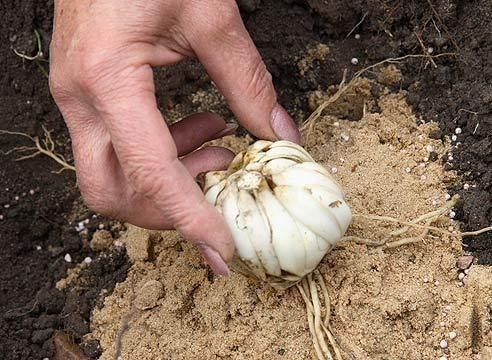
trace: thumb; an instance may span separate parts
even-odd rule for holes
[[[243,23],[235,1],[225,1],[221,7],[228,7],[220,11],[220,17],[211,22],[208,18],[202,24],[199,20],[205,17],[196,17],[195,25],[188,40],[195,53],[227,101],[231,109],[244,127],[260,138],[275,140],[282,139],[300,143],[301,137],[296,125],[292,119],[277,101],[277,96],[272,82],[272,78]]]

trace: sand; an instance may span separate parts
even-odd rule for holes
[[[196,251],[175,232],[151,232],[131,227],[122,238],[129,248],[133,263],[126,281],[117,285],[112,295],[106,298],[103,308],[93,311],[89,339],[99,339],[104,350],[102,360],[113,359],[117,348],[121,359],[314,359],[314,353],[302,298],[295,288],[282,292],[237,274],[224,278],[216,278],[203,262]],[[421,240],[422,229],[417,229],[402,236],[420,239],[414,243],[391,249],[346,242],[329,253],[318,267],[331,294],[332,329],[345,359],[409,359],[487,359],[492,343],[492,275],[490,270],[473,264],[462,281],[458,279],[457,259],[464,254],[459,237],[445,235],[432,231]],[[418,122],[405,100],[405,92],[390,92],[384,85],[393,83],[392,76],[402,76],[392,67],[379,75],[379,85],[363,78],[322,116],[307,138],[306,147],[313,157],[329,169],[346,191],[347,200],[355,213],[391,216],[408,221],[445,205],[446,183],[455,181],[455,175],[443,169],[440,158],[447,155],[449,144],[429,138],[436,124]],[[399,225],[356,219],[346,235],[379,241]],[[219,142],[236,151],[243,150],[251,139],[229,137]],[[446,215],[432,225],[457,232],[457,225]],[[313,93],[313,106],[333,91]],[[370,89],[377,85],[382,89],[376,98]],[[342,119],[359,117],[357,122]]]

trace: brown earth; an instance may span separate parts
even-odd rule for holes
[[[340,83],[345,68],[349,79],[356,70],[387,58],[415,54],[427,54],[432,47],[432,54],[453,53],[447,57],[407,59],[396,64],[404,75],[402,80],[388,86],[393,90],[408,90],[407,98],[419,120],[437,122],[439,129],[430,135],[438,140],[451,136],[459,126],[463,131],[456,138],[461,145],[452,148],[453,160],[448,163],[448,153],[438,158],[447,168],[457,170],[460,181],[447,184],[450,194],[459,193],[463,199],[455,212],[465,230],[474,230],[488,225],[492,222],[491,111],[491,0],[460,2],[447,0],[412,2],[289,0],[243,1],[243,17],[273,76],[281,101],[300,123],[312,110],[309,106],[315,91],[326,92],[329,86]],[[80,202],[73,174],[55,175],[56,165],[43,157],[15,163],[13,154],[0,156],[0,237],[2,270],[0,277],[0,350],[6,359],[27,359],[53,356],[53,346],[50,338],[55,328],[67,331],[78,342],[89,329],[88,323],[91,309],[101,303],[100,288],[110,293],[116,281],[124,280],[128,266],[125,253],[117,248],[101,256],[92,252],[87,241],[101,223],[108,229],[114,225],[109,219],[95,218]],[[52,129],[57,148],[70,161],[70,144],[64,124],[49,94],[46,79],[40,67],[47,69],[47,63],[24,61],[13,53],[12,48],[31,55],[36,53],[35,29],[41,34],[45,59],[49,58],[47,51],[51,33],[53,2],[44,0],[4,0],[0,2],[1,23],[0,129],[38,134],[42,125]],[[162,111],[175,121],[180,115],[211,107],[231,120],[231,113],[215,101],[214,91],[201,67],[191,60],[173,68],[156,70],[157,93]],[[96,260],[81,272],[85,288],[91,289],[86,297],[83,287],[70,286],[59,292],[55,286],[68,269],[88,256]],[[467,251],[473,252],[481,263],[492,263],[491,234],[466,239]],[[3,153],[17,146],[30,144],[21,137],[0,135],[0,149]],[[359,120],[362,113],[359,105],[355,111],[333,113],[343,119]],[[89,218],[87,234],[82,236],[73,229],[77,222]],[[97,356],[97,344],[93,343],[86,349],[90,355]],[[382,86],[375,86],[371,90],[377,98]],[[72,263],[64,262],[67,252],[72,256]],[[111,234],[116,238],[120,231],[114,227]],[[358,66],[350,64],[353,57],[358,59]],[[364,75],[378,77],[373,71]],[[361,23],[347,36],[362,18]]]

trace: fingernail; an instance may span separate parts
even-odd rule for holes
[[[237,129],[238,129],[238,125],[236,124],[228,123],[225,128],[214,135],[214,138],[218,138],[234,134]]]
[[[222,258],[218,252],[207,246],[200,247],[201,252],[208,264],[216,274],[220,275],[225,277],[229,275],[229,270],[227,265]]]
[[[287,140],[301,145],[302,140],[301,135],[296,125],[291,117],[281,105],[277,104],[274,108],[271,115],[271,125],[274,132],[277,137],[281,140]]]

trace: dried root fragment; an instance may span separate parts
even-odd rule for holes
[[[62,167],[57,171],[53,171],[56,173],[60,173],[66,170],[75,171],[75,167],[67,162],[64,156],[55,151],[55,145],[51,135],[51,131],[48,130],[43,126],[44,137],[42,138],[35,136],[34,137],[22,132],[15,132],[4,130],[0,130],[0,134],[15,135],[27,138],[33,142],[34,146],[24,146],[16,147],[4,153],[7,155],[12,153],[16,153],[22,155],[15,160],[17,161],[21,161],[34,158],[40,155],[44,155],[56,161]]]
[[[460,198],[456,195],[440,208],[431,212],[424,214],[413,220],[407,221],[387,216],[382,216],[366,214],[353,214],[354,221],[361,220],[365,220],[394,223],[405,225],[401,228],[390,232],[385,238],[376,240],[372,239],[365,239],[355,236],[347,236],[342,239],[346,242],[351,241],[373,247],[393,248],[418,242],[423,241],[425,237],[429,235],[429,232],[437,232],[452,237],[458,237],[475,236],[492,230],[492,226],[475,231],[467,232],[450,232],[444,229],[430,225],[445,214],[450,212]],[[410,229],[423,229],[419,235],[405,238],[399,238],[403,235],[407,234]]]

